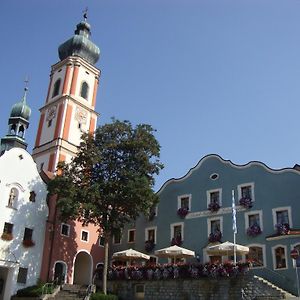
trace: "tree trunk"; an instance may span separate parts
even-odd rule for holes
[[[107,292],[107,280],[108,264],[108,250],[109,246],[108,239],[109,238],[105,237],[104,252],[104,258],[103,275],[103,292],[106,296]]]

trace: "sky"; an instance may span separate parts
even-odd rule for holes
[[[300,162],[300,126],[299,122],[300,92],[300,0],[64,0],[43,1],[39,0],[0,0],[1,39],[0,46],[0,137],[4,136],[8,131],[7,122],[12,105],[20,100],[23,94],[25,76],[29,76],[29,88],[27,101],[32,110],[29,128],[27,132],[28,152],[32,151],[39,120],[39,109],[44,104],[48,86],[51,65],[59,61],[57,52],[58,46],[72,36],[76,26],[82,19],[82,11],[88,6],[88,21],[91,25],[92,41],[100,47],[101,54],[97,66],[102,71],[97,98],[96,110],[100,113],[98,126],[110,122],[112,117],[122,120],[129,120],[134,124],[145,123],[150,124],[157,130],[155,134],[161,146],[161,159],[165,167],[156,179],[155,190],[159,189],[167,179],[182,177],[206,155],[216,154],[237,164],[245,164],[254,160],[261,161],[271,168],[277,169],[291,167]]]

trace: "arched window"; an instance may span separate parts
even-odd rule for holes
[[[87,83],[85,82],[83,82],[81,86],[80,96],[84,98],[85,99],[89,98],[88,97],[89,87]]]
[[[13,207],[13,206],[18,199],[18,195],[19,193],[17,189],[16,188],[12,188],[10,191],[8,202],[8,207]]]
[[[60,86],[61,80],[62,79],[58,79],[54,84],[53,92],[52,94],[52,98],[58,95],[59,93]]]
[[[279,246],[274,249],[275,261],[275,269],[283,269],[287,268],[286,255],[285,247]]]

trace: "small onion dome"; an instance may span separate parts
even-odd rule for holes
[[[20,101],[13,105],[12,109],[11,110],[10,118],[22,118],[28,121],[30,117],[31,113],[31,109],[26,103],[26,94],[28,89],[26,88],[25,87],[24,92],[25,90],[23,98]]]
[[[100,54],[100,49],[89,39],[90,35],[90,26],[87,22],[83,21],[77,25],[74,36],[59,46],[58,51],[60,60],[64,60],[66,58],[70,56],[77,56],[81,57],[89,62],[89,63],[94,64],[98,61]]]

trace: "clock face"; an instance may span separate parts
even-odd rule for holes
[[[57,107],[56,106],[52,106],[48,109],[47,114],[47,121],[49,121],[53,119],[54,117],[55,119]]]
[[[84,109],[77,108],[76,111],[75,117],[77,121],[81,124],[86,124],[87,120],[87,111],[83,110]]]

